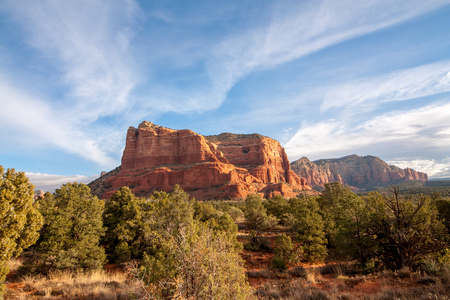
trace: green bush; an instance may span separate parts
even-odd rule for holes
[[[448,233],[444,225],[440,222],[438,212],[436,208],[432,203],[429,197],[420,195],[416,197],[411,196],[407,197],[400,195],[398,189],[394,188],[389,196],[376,193],[370,193],[366,199],[366,203],[369,215],[367,230],[369,236],[374,237],[373,241],[376,245],[374,255],[380,259],[388,266],[393,269],[412,268],[415,264],[428,255],[438,253],[444,250],[449,246]]]
[[[257,235],[255,231],[250,231],[248,238],[248,242],[244,244],[244,248],[247,250],[253,251],[266,250],[271,250],[269,242],[265,237],[259,236]]]
[[[164,245],[151,255],[145,255],[137,276],[143,279],[148,289],[156,299],[163,299],[172,298],[176,295],[183,299],[249,299],[252,291],[246,280],[245,271],[242,260],[224,232],[215,230],[202,223],[195,223],[191,227],[182,228],[176,235],[171,235],[169,239],[163,239]]]
[[[271,262],[271,268],[273,269],[277,269],[281,271],[283,271],[287,269],[287,263],[285,259],[281,256],[276,255],[271,259],[270,264]]]

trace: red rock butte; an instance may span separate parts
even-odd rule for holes
[[[137,196],[150,196],[155,190],[172,191],[174,185],[178,184],[189,194],[199,200],[218,199],[243,199],[249,194],[254,193],[266,197],[271,197],[278,195],[289,197],[296,197],[300,192],[311,190],[306,181],[293,172],[284,149],[276,140],[257,134],[248,135],[225,133],[214,136],[203,136],[190,130],[174,130],[143,121],[137,128],[130,127],[127,133],[125,149],[123,153],[121,166],[112,171],[105,174],[90,184],[93,193],[104,199],[110,198],[115,191],[123,186],[129,186]]]

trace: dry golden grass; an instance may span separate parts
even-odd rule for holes
[[[305,268],[306,278],[302,277],[281,280],[277,279],[272,279],[266,282],[263,287],[257,289],[257,297],[260,299],[280,299],[289,300],[293,299],[304,300],[312,300],[316,299],[327,300],[361,299],[374,300],[402,299],[406,300],[423,299],[450,300],[450,286],[446,279],[449,274],[441,274],[437,276],[422,275],[414,273],[413,275],[405,277],[399,277],[398,272],[385,272],[377,274],[352,276],[344,275],[339,275],[339,272],[332,274],[317,276],[318,268]]]
[[[15,272],[22,264],[22,260],[19,258],[11,258],[7,263],[7,265],[9,269],[10,272]]]
[[[310,268],[305,268],[306,278],[306,279],[308,282],[313,284],[321,280],[322,277],[318,268],[312,267],[308,267]]]
[[[81,272],[71,272],[65,271],[55,272],[47,276],[25,276],[13,284],[9,284],[7,292],[7,299],[139,299],[143,292],[140,283],[135,280],[130,280],[123,271],[115,271],[111,272],[102,270],[97,271]]]

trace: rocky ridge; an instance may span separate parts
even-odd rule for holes
[[[284,150],[276,140],[256,134],[248,135],[240,135],[227,133],[216,136],[205,137],[190,130],[175,130],[156,125],[149,122],[142,122],[138,128],[130,127],[127,132],[126,143],[122,158],[122,163],[120,167],[102,176],[89,184],[94,193],[102,198],[109,198],[119,188],[123,186],[129,186],[136,195],[147,196],[156,190],[171,191],[175,184],[179,184],[189,194],[199,200],[237,198],[244,198],[250,193],[258,193],[266,197],[281,195],[289,197],[295,196],[301,191],[307,191],[311,190],[306,181],[298,177],[290,168],[290,164]]]
[[[332,182],[339,182],[342,184],[360,188],[364,188],[378,184],[386,184],[409,180],[424,181],[428,181],[428,177],[426,173],[418,172],[409,168],[403,169],[388,164],[376,156],[366,156],[351,155],[336,159],[323,159],[312,162],[308,158],[304,157],[291,163],[292,170],[299,176],[306,179],[310,186],[322,186],[327,183]]]

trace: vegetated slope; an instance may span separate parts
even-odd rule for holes
[[[109,198],[119,187],[126,186],[131,188],[134,194],[141,196],[149,195],[156,190],[170,191],[176,183],[192,196],[199,200],[237,198],[243,198],[250,193],[258,193],[266,197],[281,195],[290,197],[295,196],[301,191],[311,190],[304,179],[299,178],[290,168],[290,164],[284,149],[276,140],[256,134],[248,135],[225,134],[206,137],[187,129],[183,130],[174,130],[143,121],[138,128],[130,127],[127,132],[126,145],[122,158],[120,169],[116,169],[113,174],[107,173],[89,185],[95,194],[103,198]]]
[[[388,164],[376,156],[366,156],[350,155],[336,159],[323,159],[312,162],[305,157],[291,163],[291,168],[297,175],[306,179],[308,183],[312,186],[320,187],[329,182],[337,182],[362,189],[371,189],[377,187],[400,183],[406,181],[417,181],[424,182],[428,181],[428,177],[426,173],[418,172],[409,168],[403,169]]]

